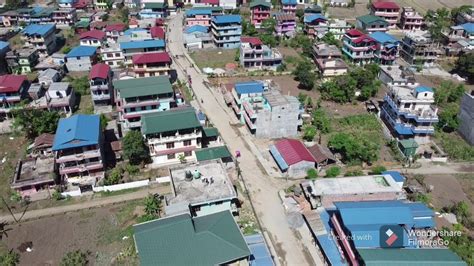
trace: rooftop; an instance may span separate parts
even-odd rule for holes
[[[304,161],[315,162],[315,159],[301,141],[294,139],[284,139],[276,142],[275,145],[276,148],[285,161],[290,166],[299,162]]]
[[[54,157],[39,157],[37,158],[28,158],[20,161],[12,183],[12,188],[20,188],[26,186],[31,186],[38,185],[46,183],[54,182]]]
[[[327,21],[327,19],[324,15],[320,14],[309,14],[304,16],[304,23],[310,23],[316,20],[322,20]]]
[[[401,187],[397,184],[391,175],[385,174],[387,175],[375,175],[352,177],[345,177],[325,179],[319,179],[312,181],[306,181],[301,184],[305,187],[309,185],[312,189],[311,193],[313,196],[334,195],[339,195],[344,194],[348,195],[355,194],[378,193],[390,192],[397,193],[402,191]]]
[[[80,34],[80,39],[89,39],[104,40],[106,35],[107,34],[103,31],[99,30],[92,29],[94,30],[87,31]]]
[[[149,53],[135,54],[132,58],[133,64],[138,64],[159,63],[171,63],[171,59],[167,52],[157,52],[153,53]]]
[[[0,50],[3,50],[9,47],[9,43],[8,42],[0,41]]]
[[[339,48],[335,45],[331,45],[324,43],[314,44],[313,49],[317,56],[333,56],[340,57],[343,55],[342,54]]]
[[[57,71],[57,70],[51,68],[47,68],[49,69],[46,69],[40,72],[39,73],[38,77],[41,78],[47,78],[51,79],[60,72]]]
[[[66,56],[66,58],[79,57],[89,57],[95,55],[97,51],[97,47],[91,46],[75,46]]]
[[[22,85],[27,79],[27,77],[22,75],[14,75],[8,74],[6,75],[1,75],[0,78],[0,93],[17,92],[18,92]]]
[[[133,79],[119,80],[115,80],[113,83],[115,88],[120,94],[120,98],[127,98],[144,96],[153,95],[165,94],[169,94],[173,93],[172,87],[168,77],[162,76],[154,76],[156,77],[137,78]]]
[[[210,9],[196,9],[192,8],[185,11],[185,15],[188,17],[190,16],[203,15],[209,15],[209,17],[212,13],[212,10]]]
[[[241,23],[241,16],[239,15],[219,15],[221,16],[217,16],[213,17],[212,21],[217,24],[221,24],[236,23]]]
[[[387,33],[383,32],[375,32],[370,34],[369,35],[369,36],[378,42],[383,44],[388,43],[397,44],[395,43],[401,42],[393,36]]]
[[[134,49],[147,48],[151,48],[158,47],[163,48],[165,47],[165,43],[164,40],[160,40],[162,39],[158,40],[149,40],[135,41],[121,42],[120,45],[121,49]]]
[[[159,26],[154,26],[150,28],[150,33],[152,38],[165,39],[165,32],[163,28]]]
[[[274,107],[287,105],[290,103],[290,99],[287,97],[293,97],[291,96],[282,95],[279,91],[275,90],[268,90],[270,91],[265,91],[263,94],[263,96],[271,107]]]
[[[250,8],[252,8],[258,6],[264,6],[270,8],[271,8],[272,4],[271,3],[264,0],[254,0],[250,2]]]
[[[208,27],[207,27],[200,25],[192,25],[194,26],[187,27],[185,30],[186,33],[200,32],[207,33],[208,31]]]
[[[358,253],[366,266],[387,265],[389,266],[394,265],[447,265],[462,265],[466,265],[466,263],[462,261],[460,257],[448,249],[444,248],[429,248],[407,249],[398,249],[385,248],[381,249],[358,249]]]
[[[363,16],[357,17],[357,19],[365,24],[371,24],[379,21],[385,23],[383,24],[388,24],[388,22],[384,19],[381,17],[380,17],[373,15],[368,14]]]
[[[28,35],[39,35],[43,37],[44,36],[54,31],[56,27],[55,24],[30,24],[23,29],[23,34]]]
[[[98,63],[98,64],[93,65],[90,71],[89,75],[89,79],[99,78],[104,79],[105,79],[108,77],[111,70],[110,66],[106,64],[102,63]]]
[[[262,93],[263,93],[264,89],[263,84],[262,82],[254,81],[250,81],[248,82],[241,82],[235,83],[234,87],[237,93],[240,94]]]
[[[259,39],[261,38],[255,37],[241,37],[241,43],[249,43],[254,46],[258,46],[263,44],[261,40]]]
[[[126,29],[126,25],[122,23],[118,23],[114,24],[110,24],[106,26],[105,31],[110,31],[108,32],[115,31],[121,32],[124,31]]]
[[[399,9],[399,7],[396,3],[388,1],[376,1],[372,3],[372,6],[377,9]]]
[[[53,150],[57,151],[71,148],[87,146],[91,145],[95,145],[99,143],[100,133],[100,120],[98,115],[88,115],[78,114],[72,116],[68,118],[61,118],[58,123],[53,145]]]
[[[194,108],[181,108],[183,109],[170,110],[146,114],[142,115],[142,134],[154,134],[185,129],[200,128],[201,125],[197,118],[196,113]]]
[[[251,256],[250,251],[237,225],[229,211],[225,211],[208,215],[197,217],[192,217],[188,214],[184,214],[160,219],[140,224],[134,225],[134,238],[136,247],[140,260],[140,264],[144,266],[153,265],[220,265]]]
[[[232,183],[222,164],[215,161],[209,161],[207,162],[202,162],[196,165],[174,168],[170,169],[170,173],[174,192],[174,197],[169,199],[169,205],[177,204],[198,205],[223,200],[230,200],[236,198],[237,195]],[[190,173],[191,175],[190,179],[187,179],[186,172]],[[210,182],[205,182],[206,180]]]
[[[233,157],[226,146],[217,146],[219,147],[214,147],[199,149],[195,151],[197,160],[200,161],[204,161],[226,158]]]
[[[296,16],[294,14],[290,13],[276,13],[275,15],[274,13],[274,18],[278,21],[282,22],[285,21],[294,21],[296,20]]]

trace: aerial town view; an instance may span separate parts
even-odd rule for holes
[[[88,265],[199,266],[297,266],[316,265],[379,266],[474,265],[474,0],[0,0],[0,266],[84,266]]]

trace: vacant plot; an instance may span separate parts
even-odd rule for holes
[[[226,63],[236,63],[235,59],[238,49],[211,49],[209,50],[201,50],[194,52],[190,54],[193,60],[197,65],[201,69],[206,67],[215,68],[225,68]]]
[[[9,199],[11,194],[10,182],[14,174],[16,165],[18,161],[25,153],[26,148],[27,144],[27,140],[21,136],[0,135],[0,196]]]
[[[474,161],[474,147],[469,145],[457,132],[448,133],[442,132],[436,132],[434,139],[436,143],[440,145],[443,150],[448,154],[450,160],[459,161]]]
[[[7,236],[2,243],[4,248],[12,249],[20,254],[20,264],[25,265],[57,265],[65,253],[79,249],[85,252],[90,252],[89,261],[94,265],[111,265],[115,264],[132,265],[138,265],[134,250],[131,225],[135,224],[137,218],[143,214],[142,201],[134,201],[118,205],[90,210],[85,210],[58,216],[25,222],[20,225],[11,225]],[[32,252],[20,252],[17,247],[28,242],[32,243]]]

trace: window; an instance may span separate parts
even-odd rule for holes
[[[191,144],[191,140],[185,140],[183,143],[184,146],[190,146]]]
[[[404,108],[409,108],[410,107],[410,103],[405,103],[404,106]]]
[[[176,155],[175,157],[175,154],[168,154],[167,157],[167,159],[175,159]]]
[[[166,147],[167,149],[171,149],[174,148],[174,142],[169,142],[171,143],[166,143]]]
[[[192,155],[192,151],[186,151],[185,153],[184,151],[184,156],[187,157],[193,156]]]
[[[112,56],[113,58],[113,54],[111,53],[107,53],[107,57],[111,58]]]
[[[117,57],[120,57],[120,53],[115,53],[116,58]]]

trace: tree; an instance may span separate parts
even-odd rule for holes
[[[88,265],[88,254],[85,252],[80,251],[82,250],[76,250],[66,253],[65,255],[62,259],[60,263],[61,266],[83,266]]]
[[[150,217],[159,218],[160,209],[161,203],[161,201],[157,196],[150,194],[144,199],[145,210],[145,214]]]
[[[185,164],[187,161],[186,156],[184,154],[180,154],[178,157],[178,158],[180,162],[180,163]]]
[[[469,54],[464,54],[460,56],[456,62],[455,69],[453,70],[461,75],[459,76],[466,77],[468,82],[470,83],[474,83],[474,53],[467,53]]]
[[[52,194],[51,197],[52,195],[52,199],[54,199],[56,201],[62,200],[63,198],[63,197],[60,191],[56,189],[55,189]]]
[[[337,177],[341,172],[341,168],[337,166],[332,166],[334,167],[330,167],[327,171],[326,169],[326,176],[324,177]]]
[[[75,92],[82,96],[82,95],[86,95],[90,94],[90,87],[89,80],[88,76],[83,76],[75,78],[69,77],[70,83],[71,81],[71,86],[74,88]]]
[[[301,87],[305,89],[310,90],[314,88],[315,82],[316,77],[314,73],[311,72],[312,66],[310,62],[306,60],[301,60],[298,64],[296,68],[293,72],[293,75],[295,75],[295,77],[299,82]]]
[[[141,163],[145,163],[149,161],[149,153],[148,149],[140,132],[138,131],[129,131],[123,139],[123,153],[125,158],[129,160],[130,164],[137,165]]]
[[[129,9],[127,7],[123,7],[119,9],[119,15],[121,19],[121,21],[125,23],[126,24],[128,24],[129,20]]]
[[[428,25],[428,30],[433,40],[440,42],[444,38],[443,35],[443,31],[451,25],[451,19],[449,10],[443,7],[444,8],[437,9],[436,11],[428,10],[428,11],[425,16],[425,19]]]
[[[122,167],[118,166],[119,167],[115,167],[105,178],[104,181],[104,185],[111,185],[118,184],[122,178],[123,176],[124,171]]]
[[[271,18],[264,20],[261,24],[261,29],[267,34],[273,35],[275,28],[276,24],[276,20],[272,18]]]
[[[331,45],[335,45],[339,47],[341,45],[339,40],[337,40],[332,32],[327,32],[321,39],[321,41],[327,44]]]
[[[100,124],[101,130],[104,130],[106,128],[109,121],[109,119],[106,115],[102,114],[100,114]]]
[[[304,13],[304,9],[298,8],[296,11],[296,15],[301,23],[302,21],[303,23]]]
[[[19,264],[20,259],[20,255],[12,250],[11,250],[8,252],[0,255],[0,265],[5,266],[15,266]]]
[[[438,115],[440,121],[436,124],[438,128],[446,132],[451,132],[457,130],[460,122],[458,116],[460,109],[459,105],[456,103],[450,103],[442,109],[441,110]]]
[[[339,132],[331,136],[328,143],[328,146],[335,151],[340,153],[345,161],[350,162],[358,162],[363,161],[369,163],[378,160],[379,145],[375,142],[363,136],[354,136],[348,133],[343,132]]]
[[[357,82],[349,76],[343,75],[344,76],[339,76],[329,81],[323,83],[319,88],[322,94],[322,98],[330,100],[340,103],[345,103],[350,102],[354,99]]]
[[[315,179],[318,177],[318,173],[316,169],[312,168],[307,170],[306,179],[314,180]]]
[[[379,165],[372,167],[370,173],[371,174],[376,174],[374,175],[383,174],[381,173],[386,171],[386,168],[383,166]]]
[[[470,213],[468,204],[464,201],[462,201],[455,203],[451,208],[451,210],[456,216],[458,220],[459,220],[461,224],[465,225],[470,221],[471,213]]]
[[[270,46],[270,47],[274,47],[278,45],[278,41],[276,37],[272,34],[262,34],[260,38],[263,44]]]
[[[309,125],[305,125],[304,127],[303,125],[303,139],[307,141],[313,141],[316,134],[316,130],[313,126]]]
[[[242,35],[245,36],[256,36],[258,35],[258,31],[256,30],[255,26],[248,21],[247,20],[243,20],[242,23]]]
[[[451,81],[442,81],[440,85],[436,88],[435,89],[434,97],[435,99],[435,104],[439,106],[444,106],[449,103],[458,102],[461,98],[465,91],[464,85],[460,84],[456,85]]]
[[[23,1],[19,0],[6,0],[5,3],[5,7],[8,9],[16,9],[22,6]]]
[[[25,134],[27,138],[31,139],[35,138],[41,134],[46,133],[54,133],[56,130],[58,122],[60,118],[60,114],[55,111],[47,111],[36,109],[14,109],[12,112],[14,118],[13,125],[14,129],[22,130]]]
[[[331,125],[330,120],[325,112],[321,107],[313,112],[313,119],[312,123],[316,128],[317,129],[321,131],[321,133],[327,134],[328,133],[331,131]]]

